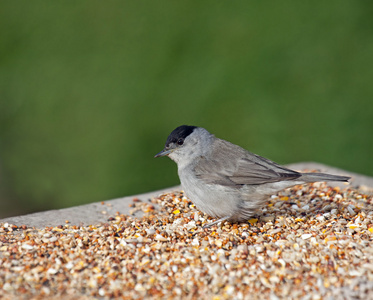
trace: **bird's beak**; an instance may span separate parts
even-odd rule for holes
[[[165,156],[169,154],[173,151],[173,149],[165,150],[165,149],[155,155],[154,158]]]

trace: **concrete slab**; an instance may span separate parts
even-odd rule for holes
[[[68,220],[70,225],[87,225],[107,222],[109,217],[114,216],[118,212],[129,215],[131,209],[129,205],[132,203],[134,198],[138,198],[142,201],[147,201],[152,198],[167,192],[176,191],[180,189],[180,186],[177,186],[148,193],[130,196],[99,202],[83,205],[60,209],[44,211],[20,216],[17,216],[0,219],[0,223],[7,223],[19,226],[21,225],[25,225],[29,227],[41,228],[49,226],[53,226],[66,225],[66,220]],[[134,215],[141,216],[140,211]]]
[[[0,223],[6,223],[13,224],[18,226],[25,225],[29,227],[42,228],[48,226],[66,225],[65,221],[68,220],[70,225],[87,225],[107,222],[108,218],[119,212],[123,214],[129,214],[130,209],[129,205],[132,203],[134,198],[138,198],[143,201],[147,201],[164,193],[180,190],[180,186],[176,186],[144,194],[135,195],[106,201],[88,204],[62,209],[45,211],[21,216],[17,216],[0,219]],[[373,194],[373,177],[363,175],[354,173],[318,163],[310,162],[304,162],[287,165],[288,167],[298,171],[305,170],[316,170],[333,174],[347,175],[352,177],[351,182],[347,185],[343,183],[337,183],[331,182],[330,185],[345,187],[351,186],[361,189],[363,193]],[[140,211],[136,216],[141,216]]]

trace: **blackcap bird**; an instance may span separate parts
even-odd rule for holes
[[[188,198],[195,204],[198,209],[207,214],[219,219],[204,227],[208,227],[225,220],[232,222],[245,222],[261,208],[269,196],[291,186],[320,181],[348,181],[351,177],[317,173],[300,173],[282,166],[270,160],[255,154],[227,141],[217,138],[202,127],[182,125],[173,130],[167,139],[164,149],[154,157],[167,156],[177,163],[179,176],[183,190]]]

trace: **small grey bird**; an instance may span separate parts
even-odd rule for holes
[[[321,173],[300,173],[279,165],[272,161],[255,154],[227,141],[217,138],[202,127],[182,125],[173,130],[167,139],[164,149],[154,157],[168,156],[178,164],[178,173],[182,187],[188,198],[203,212],[219,219],[204,227],[208,227],[225,220],[232,222],[240,222],[247,221],[265,202],[269,196],[291,186],[318,181],[348,181],[351,177],[333,175]]]

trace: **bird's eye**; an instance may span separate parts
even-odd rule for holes
[[[178,138],[177,144],[179,145],[183,145],[184,141],[181,137],[179,140]]]

